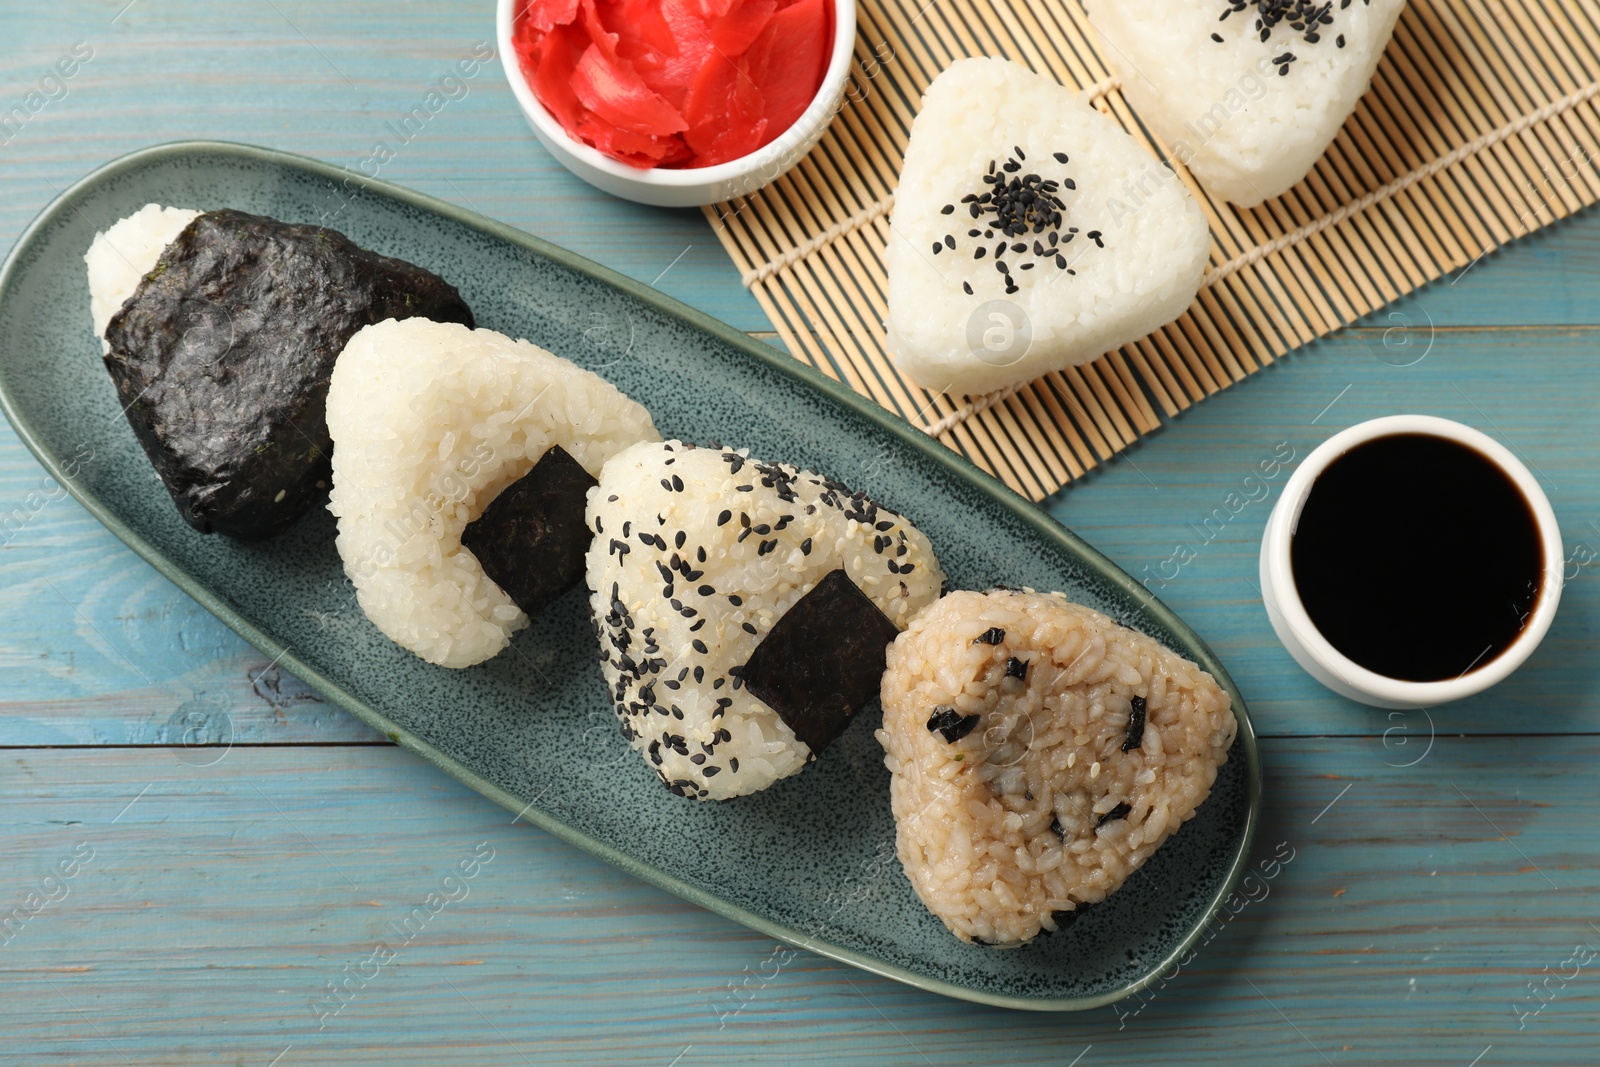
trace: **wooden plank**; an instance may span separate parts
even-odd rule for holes
[[[954,1064],[1002,1059],[1019,1067],[1167,1063],[1234,1065],[1247,1047],[1254,1061],[1287,1064],[1394,1063],[1463,1067],[1491,1044],[1483,1063],[1575,1064],[1593,1051],[1600,994],[1591,963],[1573,976],[1573,945],[1600,946],[1590,906],[1600,883],[1589,830],[1600,815],[1600,739],[1439,738],[1422,761],[1371,737],[1267,741],[1268,795],[1253,883],[1213,925],[1196,957],[1142,997],[1071,1018],[959,1005],[774,943],[666,895],[522,824],[397,748],[236,749],[213,767],[176,767],[141,750],[52,750],[18,754],[0,785],[9,894],[40,890],[60,862],[79,857],[75,876],[48,884],[55,901],[17,924],[0,954],[0,1058],[9,1063],[125,1063],[135,1067],[214,1063],[383,1065],[597,1063],[622,1065],[799,1063]],[[434,891],[451,899],[423,922],[405,919]],[[341,1010],[320,1002],[330,982],[346,982]],[[1538,1000],[1528,988],[1564,970]],[[381,940],[394,958],[372,961]]]
[[[76,40],[88,43],[94,57],[0,149],[8,196],[0,204],[0,245],[6,247],[47,201],[94,167],[132,149],[166,141],[207,137],[256,143],[303,153],[355,170],[382,141],[395,152],[378,176],[480,211],[587,255],[747,330],[771,328],[698,213],[632,205],[596,191],[562,169],[535,140],[514,100],[497,59],[481,65],[409,141],[396,136],[393,125],[482,41],[494,46],[493,6],[464,2],[408,7],[403,17],[375,0],[323,4],[285,0],[237,11],[189,0],[139,0],[113,22],[123,3],[66,0],[8,16],[0,51],[0,99],[6,108],[20,102]]]

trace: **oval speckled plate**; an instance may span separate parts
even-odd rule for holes
[[[932,991],[995,1005],[1046,1010],[1094,1008],[1141,989],[1194,943],[1247,864],[1261,790],[1256,742],[1239,692],[1203,641],[1129,576],[1034,507],[911,427],[786,356],[647,287],[526,234],[428,197],[297,156],[246,146],[201,141],[148,148],[106,165],[62,195],[26,231],[0,273],[0,400],[19,434],[56,479],[126,543],[252,643],[352,713],[528,821],[654,884],[778,939]],[[231,207],[297,222],[326,222],[367,248],[415,261],[458,285],[484,326],[531,339],[611,380],[651,409],[664,436],[748,445],[756,455],[821,468],[910,517],[932,539],[954,587],[982,588],[997,582],[1060,590],[1198,660],[1233,696],[1239,737],[1207,803],[1121,890],[1065,931],[1013,952],[962,944],[918,903],[895,858],[886,774],[870,708],[815,766],[759,795],[716,805],[671,797],[620,738],[602,687],[582,589],[562,599],[494,661],[462,672],[433,667],[392,645],[361,616],[335,552],[333,519],[320,509],[279,540],[254,545],[196,534],[181,521],[121,413],[90,328],[83,254],[95,232],[150,201],[207,209]]]

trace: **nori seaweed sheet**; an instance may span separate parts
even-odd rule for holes
[[[816,756],[848,727],[856,713],[878,692],[885,665],[887,647],[900,631],[841,569],[830,572],[788,610],[766,634],[738,675],[746,689],[771,707]]]
[[[963,716],[953,707],[940,705],[936,707],[926,724],[926,728],[931,732],[939,732],[947,743],[953,744],[967,736],[980,721],[980,716],[975,714]]]
[[[104,358],[129,421],[185,520],[196,529],[253,541],[281,533],[327,492],[332,446],[325,419],[326,394],[335,360],[351,336],[367,324],[416,316],[473,326],[472,313],[454,287],[422,268],[360,249],[339,232],[221,209],[198,216],[167,248],[105,330],[110,352]]]
[[[585,555],[593,535],[585,520],[586,494],[598,482],[559,445],[551,445],[528,473],[503,490],[463,532],[462,543],[477,559],[486,574],[530,617],[576,584],[584,575]]]

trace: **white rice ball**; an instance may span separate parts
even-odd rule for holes
[[[799,771],[814,755],[774,710],[743,687],[736,674],[783,615],[833,570],[840,569],[899,629],[939,595],[945,579],[926,536],[902,518],[819,474],[750,459],[746,452],[673,443],[635,445],[608,462],[589,498],[588,518],[596,535],[589,548],[587,575],[600,632],[602,671],[626,737],[672,792],[701,799],[725,799],[755,792]]]
[[[592,475],[627,445],[658,438],[648,411],[603,379],[528,342],[485,330],[415,319],[383,321],[356,332],[337,360],[329,388],[326,419],[335,445],[330,510],[338,519],[337,546],[364,613],[390,638],[432,663],[463,668],[495,656],[529,620],[461,544],[462,532],[501,491],[527,473],[551,445],[558,445]]]
[[[134,292],[143,278],[157,266],[162,252],[201,211],[169,207],[151,203],[96,235],[84,257],[87,268],[94,333],[108,354],[109,347],[102,338],[110,321]]]
[[[1367,89],[1404,5],[1404,0],[1364,0],[1346,5],[1332,4],[1317,27],[1296,30],[1285,21],[1272,27],[1268,40],[1261,40],[1257,6],[1253,3],[1219,21],[1227,2],[1202,3],[1195,0],[1084,0],[1091,21],[1107,45],[1103,55],[1122,81],[1122,92],[1136,113],[1210,192],[1246,208],[1280,195],[1304,178],[1324,152]],[[1276,62],[1286,55],[1295,57],[1287,63]]]
[[[889,347],[901,369],[928,389],[978,395],[1093,359],[1174,320],[1195,300],[1210,251],[1209,229],[1189,190],[1146,147],[1065,87],[1004,59],[975,58],[955,62],[932,82],[914,121],[896,199],[887,251]],[[992,164],[1004,169],[1018,148],[1023,152],[1015,172],[998,171],[1002,183],[1031,174],[1060,184],[1061,220],[1017,235],[995,232],[985,208],[962,201],[1000,188],[984,180]],[[1007,274],[996,269],[1003,252]]]

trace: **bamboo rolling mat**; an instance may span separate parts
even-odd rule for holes
[[[1135,344],[1004,393],[971,399],[930,394],[899,374],[885,353],[886,283],[883,260],[899,166],[921,95],[936,74],[964,55],[1004,56],[1090,94],[1096,105],[1167,160],[1167,146],[1150,136],[1118,92],[1078,0],[860,0],[855,58],[846,101],[818,146],[791,172],[749,197],[707,207],[706,215],[791,353],[932,434],[1030,499],[1042,499],[1190,405],[1302,346],[1448,273],[1469,269],[1483,254],[1599,200],[1600,0],[1410,0],[1368,93],[1310,176],[1283,197],[1251,210],[1210,198],[1181,166],[1172,164],[1206,211],[1213,238],[1210,268],[1196,303],[1178,320]]]

